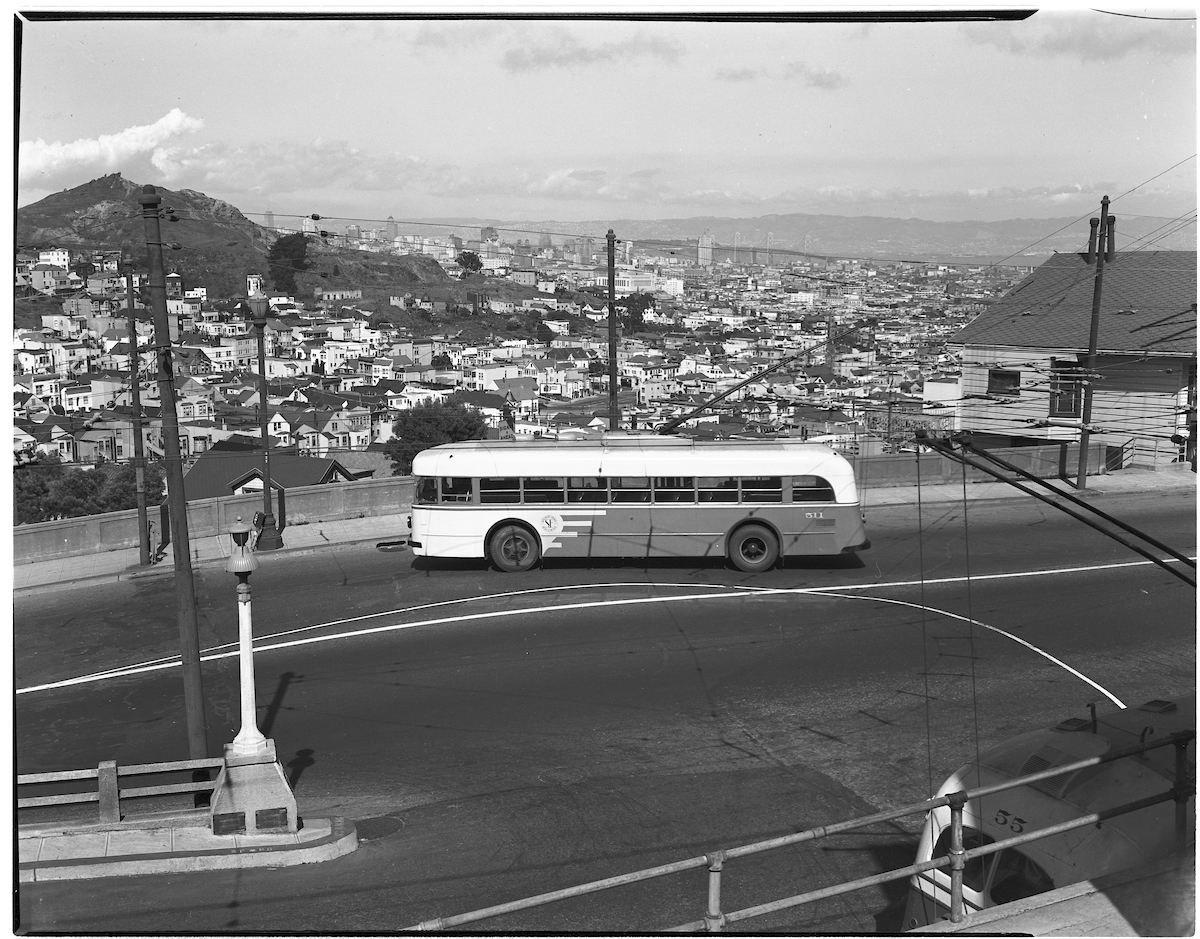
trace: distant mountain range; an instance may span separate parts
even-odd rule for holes
[[[513,237],[529,238],[536,245],[538,232],[580,233],[602,241],[610,227],[618,239],[649,247],[648,242],[692,243],[708,232],[725,258],[737,243],[740,257],[748,261],[753,247],[761,263],[769,244],[784,257],[801,252],[829,256],[923,261],[965,258],[993,261],[1012,255],[1036,261],[1056,252],[1071,252],[1086,249],[1088,222],[1068,217],[1044,219],[1014,219],[990,222],[945,222],[865,216],[848,217],[828,215],[776,214],[749,218],[702,216],[683,219],[586,221],[466,219],[432,219],[428,221],[459,231],[488,225],[514,231]],[[1170,234],[1166,219],[1117,218],[1118,248],[1144,238],[1133,247],[1149,246],[1164,250],[1196,250],[1196,232],[1194,224]],[[553,241],[560,244],[564,237],[557,233]]]
[[[769,241],[776,264],[804,251],[816,255],[904,260],[976,259],[989,263],[1015,254],[1012,263],[1036,263],[1052,253],[1085,249],[1088,223],[1070,218],[1008,220],[992,222],[943,222],[863,216],[779,214],[742,219],[706,216],[683,219],[587,221],[468,219],[432,219],[422,224],[399,222],[400,231],[427,234],[454,232],[465,238],[478,237],[478,229],[489,224],[501,230],[502,240],[528,239],[535,247],[544,232],[558,245],[573,233],[589,235],[602,252],[606,231],[611,227],[619,240],[651,249],[655,241],[677,246],[681,257],[695,257],[694,242],[707,232],[715,241],[714,259],[729,258],[736,243],[740,260],[766,262]],[[244,294],[246,273],[267,273],[266,253],[278,234],[249,220],[236,207],[193,190],[158,190],[164,207],[172,207],[180,222],[161,222],[163,241],[180,243],[182,251],[164,250],[164,263],[184,276],[185,284],[204,283],[216,297]],[[123,250],[143,265],[147,241],[138,198],[143,187],[115,173],[58,193],[17,211],[16,244],[20,248],[80,246]],[[434,260],[420,256],[395,257],[329,247],[315,238],[309,248],[314,270],[297,277],[298,289],[361,287],[396,292],[410,286],[445,283],[447,278]],[[1161,219],[1121,218],[1117,212],[1118,245],[1175,250],[1196,250],[1195,225],[1175,231]]]

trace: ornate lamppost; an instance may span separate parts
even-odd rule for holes
[[[225,569],[238,577],[239,642],[241,727],[233,742],[224,746],[225,764],[216,783],[211,804],[212,827],[214,834],[252,833],[256,831],[297,831],[297,819],[295,798],[277,759],[274,741],[266,737],[257,727],[251,604],[249,577],[260,565],[248,545],[251,528],[239,517],[229,530],[233,543]]]
[[[256,292],[247,298],[251,316],[250,321],[256,333],[259,376],[259,417],[263,454],[263,526],[256,545],[256,550],[274,550],[283,547],[283,542],[273,514],[270,467],[270,440],[268,430],[268,387],[265,357],[265,330],[270,301],[263,294]]]

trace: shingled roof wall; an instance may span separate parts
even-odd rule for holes
[[[1139,251],[1120,253],[1104,266],[1098,352],[1146,352],[1168,355],[1196,355],[1197,252],[1175,251]],[[954,344],[1060,349],[1084,353],[1088,346],[1096,266],[1088,264],[1084,255],[1057,253],[996,303],[948,340]]]

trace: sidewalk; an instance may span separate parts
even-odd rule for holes
[[[97,579],[115,580],[164,575],[173,571],[173,554],[170,548],[159,563],[146,568],[139,567],[139,548],[133,547],[109,552],[22,564],[17,559],[13,569],[13,590],[17,591]],[[390,543],[403,550],[396,542],[406,542],[408,536],[407,513],[328,521],[288,527],[282,532],[284,547],[263,557],[316,552],[331,545],[361,542]],[[1185,463],[1156,471],[1131,468],[1108,474],[1089,477],[1086,490],[1081,494],[1065,483],[1055,480],[1055,487],[1101,503],[1105,496],[1148,491],[1196,494],[1197,477]],[[861,495],[864,510],[883,505],[956,502],[963,498],[962,484],[940,484],[917,487],[909,485],[866,489]],[[228,534],[192,538],[192,564],[197,567],[223,563],[230,553],[231,540]],[[1006,484],[998,482],[967,483],[966,492],[969,501],[1032,498]],[[1041,492],[1035,483],[1025,484]]]

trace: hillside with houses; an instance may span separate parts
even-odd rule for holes
[[[271,446],[299,458],[337,462],[334,480],[392,473],[383,451],[402,411],[451,399],[478,411],[492,437],[579,436],[608,428],[608,271],[602,245],[590,239],[505,243],[493,228],[466,237],[424,238],[356,228],[336,234],[346,250],[414,256],[444,272],[447,283],[472,285],[459,293],[418,285],[390,293],[387,306],[424,329],[401,325],[362,302],[361,288],[316,288],[301,296],[277,294],[260,270],[244,273],[245,294],[215,297],[209,285],[173,272],[166,281],[182,453],[189,465],[211,452],[258,446],[258,414],[266,408]],[[828,259],[800,255],[714,259],[701,240],[692,258],[627,244],[615,269],[618,323],[617,368],[622,429],[649,430],[690,413],[716,395],[727,394],[718,404],[688,419],[681,431],[698,436],[794,435],[861,455],[911,448],[917,429],[948,432],[966,427],[1012,440],[1038,435],[1006,421],[1011,399],[1024,393],[1026,410],[1043,375],[1006,366],[1000,360],[1023,355],[1006,347],[985,352],[997,361],[983,371],[955,338],[969,323],[980,323],[1017,282],[1038,277],[1034,267]],[[132,459],[134,427],[130,381],[138,382],[147,457],[162,457],[160,385],[155,381],[150,318],[140,299],[145,272],[134,273],[134,327],[131,335],[119,251],[96,248],[52,248],[17,253],[17,293],[38,298],[40,324],[14,330],[14,460],[19,466],[52,455],[80,467]],[[260,399],[256,342],[243,297],[260,290],[270,296],[265,335],[267,400]],[[1186,421],[1188,381],[1155,390],[1178,407],[1158,422],[1167,437]],[[1194,252],[1164,252],[1191,258],[1178,275],[1194,289]],[[458,262],[467,250],[482,260],[478,274],[465,271]]]

